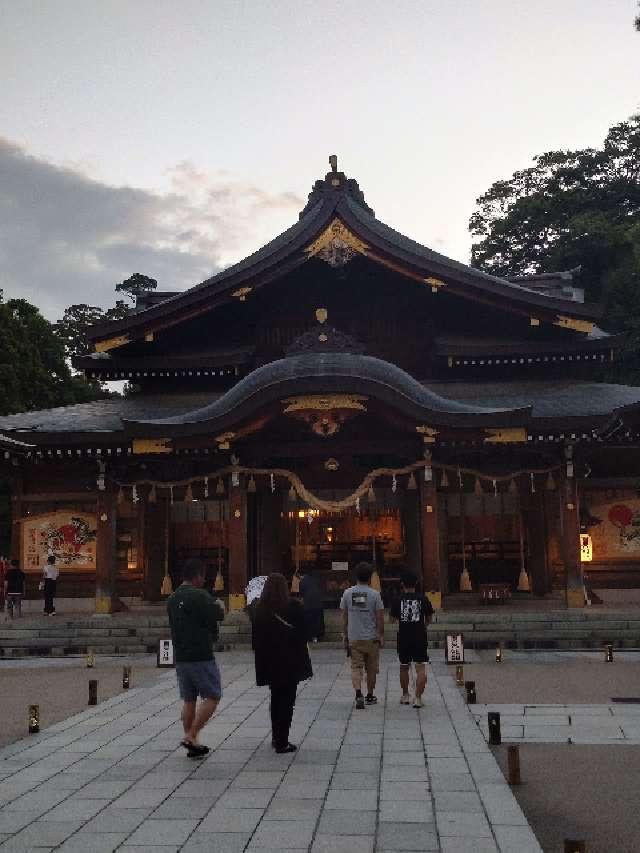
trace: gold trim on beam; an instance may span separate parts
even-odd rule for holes
[[[246,301],[246,296],[252,292],[253,288],[249,286],[244,286],[232,292],[231,296],[238,299],[242,302]]]
[[[145,343],[146,342],[153,342],[154,340],[154,332],[150,331],[152,332],[146,332],[144,336]]]
[[[146,454],[168,454],[172,452],[172,443],[170,439],[166,438],[158,439],[133,439],[132,448],[133,455]]]
[[[331,250],[336,244],[349,249],[355,253],[366,254],[369,246],[365,243],[352,232],[347,227],[340,219],[335,218],[321,233],[312,243],[305,248],[305,251],[309,257],[319,254],[325,250]]]
[[[535,317],[530,317],[530,326],[532,327],[536,327],[540,325],[540,319]]]
[[[491,429],[485,429],[485,434],[484,443],[491,444],[523,443],[527,441],[527,430],[522,427],[509,427],[511,428]]]
[[[433,277],[429,277],[424,280],[426,284],[430,286],[433,293],[437,293],[440,288],[444,288],[447,284],[445,282],[437,278]]]
[[[594,325],[592,321],[581,320],[560,315],[559,314],[554,322],[554,325],[564,328],[588,334],[592,332]]]
[[[235,432],[230,431],[219,435],[214,438],[218,446],[218,450],[230,450],[230,443],[236,436]]]
[[[435,443],[439,431],[431,426],[421,425],[416,427],[416,431],[423,436],[423,440],[425,444],[430,444]]]
[[[338,409],[345,409],[362,411],[366,411],[366,407],[364,404],[368,398],[363,396],[345,395],[309,395],[307,396],[286,399],[282,401],[283,409],[283,413],[289,413],[297,411],[326,411]]]
[[[123,335],[103,340],[95,343],[95,351],[99,353],[102,352],[106,352],[110,350],[124,345],[130,343],[131,338],[127,335]]]

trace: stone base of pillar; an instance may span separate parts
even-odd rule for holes
[[[426,593],[426,597],[430,602],[434,610],[438,610],[442,609],[442,593],[438,591],[431,591]]]

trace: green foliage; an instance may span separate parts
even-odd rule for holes
[[[22,411],[60,406],[96,399],[96,391],[82,377],[73,377],[66,361],[63,342],[56,334],[53,326],[42,316],[37,308],[24,299],[12,299],[6,302],[0,302],[0,387],[3,393],[0,397],[0,414],[5,415]]]
[[[124,281],[117,284],[115,288],[116,292],[123,292],[128,295],[132,302],[135,303],[138,296],[142,294],[147,293],[157,288],[157,280],[151,278],[145,275],[139,273],[135,273]]]
[[[65,353],[68,358],[79,355],[83,355],[91,351],[87,333],[90,326],[97,323],[112,320],[121,319],[129,313],[129,308],[123,300],[117,300],[116,305],[106,310],[99,307],[85,304],[75,304],[68,307],[55,327],[56,333],[64,343]]]
[[[610,331],[640,331],[640,256],[638,249],[640,218],[640,117],[639,113],[610,129],[601,149],[549,152],[534,158],[534,165],[494,184],[477,202],[478,209],[471,218],[469,227],[473,235],[481,239],[472,246],[472,264],[499,276],[565,270],[582,266],[579,284],[585,288],[587,300],[604,302],[605,312],[603,325]]]

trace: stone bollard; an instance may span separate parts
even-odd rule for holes
[[[97,693],[98,681],[94,679],[89,681],[89,692],[88,705],[93,706],[97,705]]]
[[[95,664],[95,656],[92,650],[88,650],[86,658],[86,667],[89,668],[93,668]]]
[[[131,666],[123,666],[123,678],[122,683],[123,689],[129,689],[131,681]]]
[[[605,662],[613,662],[613,644],[610,643],[605,646]]]
[[[521,785],[519,749],[519,745],[510,745],[508,748],[508,781],[510,785]]]
[[[461,687],[464,686],[464,669],[463,665],[459,664],[456,667],[456,685]]]
[[[466,690],[466,698],[467,704],[476,704],[477,699],[476,698],[475,681],[465,681],[464,685]]]
[[[500,645],[498,645],[496,649],[496,663],[502,663],[502,650]]]
[[[29,734],[34,734],[39,733],[40,729],[40,720],[39,705],[33,704],[29,706],[29,715],[28,730]]]
[[[500,712],[488,712],[488,720],[489,742],[490,745],[501,745],[501,737]]]

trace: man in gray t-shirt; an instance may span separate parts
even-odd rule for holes
[[[380,594],[370,586],[373,569],[369,563],[361,562],[356,567],[357,584],[347,589],[343,594],[340,604],[342,614],[344,642],[347,653],[351,653],[352,681],[356,696],[356,709],[364,709],[365,704],[374,704],[378,701],[374,694],[379,662],[379,652],[384,643],[384,607]],[[363,670],[366,670],[367,695],[363,698],[362,689]]]

